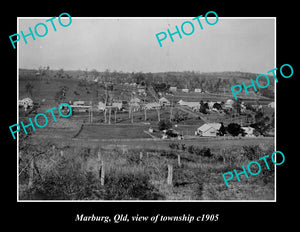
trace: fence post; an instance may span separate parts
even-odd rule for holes
[[[178,159],[178,166],[181,167],[181,158],[179,153],[177,157]]]
[[[27,186],[29,190],[31,188],[33,184],[34,172],[34,158],[33,156],[30,162],[29,173],[29,177],[28,186]]]
[[[172,185],[173,173],[173,166],[172,165],[168,165],[168,174],[167,181],[167,185]]]
[[[104,186],[105,176],[105,165],[103,159],[101,162],[101,171],[100,182],[101,186]]]
[[[139,161],[141,165],[142,162],[143,154],[142,150],[139,155]]]

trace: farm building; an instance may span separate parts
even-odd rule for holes
[[[143,94],[146,93],[146,86],[142,85],[138,85],[138,92],[139,94]]]
[[[123,106],[123,104],[122,103],[115,102],[111,104],[113,105],[112,106],[116,108],[118,108],[118,110],[121,110]]]
[[[177,91],[177,87],[171,87],[170,86],[169,91],[174,92],[175,92]]]
[[[198,131],[195,131],[195,135],[206,136],[217,136],[217,134],[221,126],[221,124],[219,123],[207,123],[203,125],[196,130]]]
[[[85,102],[83,101],[74,101],[73,104],[75,106],[84,106],[85,104]]]
[[[244,136],[249,137],[255,137],[254,133],[253,135],[254,129],[255,128],[249,127],[242,127],[242,128],[244,131],[246,135]]]
[[[187,106],[191,108],[199,108],[200,107],[200,103],[198,102],[186,102],[182,100],[181,100],[177,103],[182,106]]]
[[[201,93],[202,91],[202,89],[196,88],[195,88],[194,92],[197,93]]]
[[[189,91],[189,89],[182,89],[182,92],[188,93]]]
[[[133,97],[130,101],[130,104],[138,104],[142,101],[138,98],[136,96],[134,99]]]
[[[225,108],[233,108],[234,101],[232,99],[228,99],[225,103]]]
[[[164,97],[163,97],[159,99],[159,104],[163,106],[169,106],[170,105],[170,101]]]
[[[98,110],[105,110],[106,106],[105,107],[105,103],[101,102],[99,102],[97,108],[98,106]]]

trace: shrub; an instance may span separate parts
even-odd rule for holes
[[[180,149],[179,145],[181,144],[178,143],[170,143],[169,146],[171,149],[175,149],[179,150]]]
[[[197,147],[194,151],[195,154],[200,156],[207,157],[212,157],[213,155],[210,150],[210,148],[204,147],[202,149]]]
[[[242,149],[242,155],[246,156],[249,160],[257,160],[264,155],[263,154],[263,153],[261,148],[257,145],[252,145],[248,146],[243,146]]]
[[[194,154],[195,148],[192,144],[191,146],[188,146],[187,150],[190,154]]]
[[[171,122],[162,120],[158,123],[158,127],[160,131],[165,130],[167,130],[171,128],[172,126]]]
[[[150,182],[150,178],[147,174],[140,172],[136,173],[132,172],[125,173],[119,172],[110,172],[105,179],[105,190],[104,199],[107,200],[151,200],[164,199],[164,196],[160,194]]]
[[[237,135],[242,134],[243,137],[245,134],[244,130],[243,130],[239,124],[235,123],[230,123],[227,127],[226,129],[229,134],[233,136],[239,136]]]

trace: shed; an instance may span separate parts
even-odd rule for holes
[[[159,99],[159,104],[163,106],[169,106],[170,105],[170,101],[164,97],[163,97]]]
[[[177,91],[177,87],[171,87],[170,86],[169,91],[174,92],[175,92]]]

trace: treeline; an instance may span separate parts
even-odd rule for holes
[[[160,73],[126,72],[105,70],[104,72],[100,72],[94,69],[90,71],[86,70],[66,71],[62,69],[58,70],[52,70],[48,67],[46,68],[40,68],[35,74],[34,70],[30,70],[30,76],[33,75],[39,74],[40,78],[52,78],[67,79],[71,78],[89,81],[98,81],[98,83],[104,83],[111,82],[112,84],[129,83],[144,84],[147,86],[164,83],[168,86],[174,86],[180,89],[186,88],[191,89],[199,88],[212,93],[226,92],[230,92],[230,88],[234,85],[245,83],[246,84],[250,84],[250,78],[255,79],[258,74],[243,72],[219,72],[203,73],[191,71],[177,72],[158,72]],[[265,97],[274,98],[274,83],[270,82],[269,88],[265,89],[258,89],[258,92]],[[29,74],[29,70],[20,69],[20,77],[24,74],[27,78]],[[264,84],[262,80],[262,84]]]

